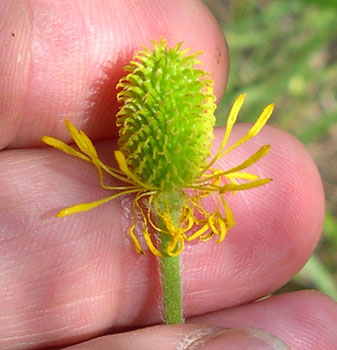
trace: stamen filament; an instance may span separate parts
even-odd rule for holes
[[[227,142],[232,130],[240,110],[244,102],[246,95],[247,94],[241,94],[235,101],[230,111],[230,113],[227,121],[225,134],[221,144],[216,154],[204,170],[205,171],[209,169],[216,161],[217,159],[221,158],[220,154],[226,146]]]
[[[132,190],[123,191],[116,194],[97,201],[86,203],[81,203],[71,207],[66,208],[60,211],[57,215],[57,217],[63,217],[76,213],[90,210],[107,202],[114,199],[126,194],[134,193],[139,191],[139,189],[130,189]]]
[[[235,172],[237,172],[246,168],[257,162],[257,161],[263,157],[268,153],[270,149],[270,145],[263,145],[257,152],[251,156],[246,160],[239,165],[228,170],[205,176],[195,182],[197,183],[201,182],[200,183],[208,181],[214,178],[217,178]]]

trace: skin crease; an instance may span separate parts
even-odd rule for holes
[[[8,1],[0,1],[0,47],[6,47],[0,53],[0,137],[2,150],[0,159],[0,349],[41,349],[74,344],[95,337],[90,343],[77,345],[75,349],[158,349],[158,341],[162,349],[179,349],[179,344],[197,334],[219,333],[219,329],[208,325],[262,328],[280,336],[291,345],[293,350],[312,350],[322,348],[332,350],[336,340],[336,304],[324,295],[309,292],[289,294],[256,303],[249,303],[272,292],[292,277],[310,256],[320,236],[324,210],[324,199],[321,182],[315,165],[301,144],[288,134],[267,126],[256,138],[218,162],[217,166],[225,168],[238,163],[264,144],[272,144],[271,152],[251,169],[260,175],[273,178],[273,182],[264,187],[227,197],[237,222],[222,245],[212,242],[188,245],[183,256],[184,309],[189,321],[199,323],[171,327],[159,326],[102,337],[107,333],[161,323],[160,285],[155,258],[149,254],[141,257],[135,253],[127,233],[131,218],[126,209],[133,198],[117,200],[91,211],[60,219],[55,218],[56,213],[65,206],[99,199],[110,194],[99,187],[96,171],[90,165],[50,148],[29,148],[41,146],[40,137],[48,134],[69,141],[63,121],[65,117],[92,136],[102,158],[107,164],[114,164],[112,151],[116,146],[115,140],[102,140],[115,135],[113,116],[117,109],[114,87],[122,72],[122,67],[142,44],[150,45],[150,38],[166,37],[171,45],[184,38],[184,47],[203,51],[204,68],[215,78],[215,90],[219,99],[225,86],[228,68],[228,53],[221,31],[207,9],[197,1],[99,1],[20,1]],[[251,340],[247,331],[221,335],[222,345],[238,344],[238,338]],[[243,135],[249,125],[238,125],[231,136],[230,143]],[[216,129],[215,151],[224,133],[224,128]]]

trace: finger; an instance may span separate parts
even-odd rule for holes
[[[212,326],[236,328],[257,327],[276,335],[282,339],[289,345],[292,350],[314,350],[318,349],[333,350],[336,348],[337,338],[337,303],[327,296],[323,294],[311,291],[301,291],[303,292],[290,293],[271,297],[267,299],[257,302],[195,318],[190,320],[190,322],[207,324]]]
[[[0,62],[0,69],[3,73],[0,84],[0,94],[3,98],[0,108],[0,147],[26,147],[42,145],[40,141],[42,135],[50,135],[70,141],[63,127],[64,118],[70,119],[79,127],[85,130],[94,139],[102,139],[116,134],[116,130],[114,117],[118,109],[115,86],[119,79],[123,74],[123,66],[129,63],[135,51],[140,49],[143,44],[152,48],[151,39],[167,38],[170,47],[184,40],[184,47],[196,51],[203,50],[203,68],[216,78],[215,92],[219,99],[226,83],[228,67],[228,56],[227,47],[221,31],[214,18],[204,5],[197,0],[179,1],[143,1],[96,0],[87,2],[68,0],[58,2],[47,0],[17,1],[3,0],[0,5],[0,21],[4,29],[0,31],[0,46],[4,48]]]
[[[157,261],[150,253],[140,257],[134,250],[128,232],[132,217],[132,196],[121,198],[90,211],[59,219],[55,217],[61,208],[79,203],[94,201],[109,196],[111,192],[100,189],[95,168],[87,163],[52,149],[3,151],[1,155],[0,190],[1,256],[0,289],[1,311],[0,324],[2,347],[15,348],[20,344],[27,347],[31,344],[61,344],[74,342],[101,334],[112,328],[117,329],[161,322],[161,305],[160,280],[157,269]],[[266,128],[251,142],[232,152],[220,163],[225,169],[244,160],[263,144],[272,144],[272,151],[251,170],[263,177],[273,177],[273,182],[263,187],[242,192],[226,197],[236,219],[236,226],[230,231],[222,245],[212,241],[188,245],[182,255],[182,266],[185,317],[234,306],[266,295],[279,287],[299,270],[311,253],[320,235],[324,209],[322,186],[316,167],[302,145],[289,135],[272,128]],[[99,143],[98,151],[106,163],[110,164],[115,143],[106,141]],[[242,125],[233,130],[231,143],[248,130],[248,125]],[[224,129],[216,131],[218,144]]]
[[[159,347],[164,350],[220,350],[224,349],[235,350],[288,350],[288,346],[277,337],[264,331],[255,328],[243,329],[225,329],[218,327],[210,327],[206,325],[183,325],[179,326],[158,326],[135,331],[98,338],[66,349],[71,350],[117,350],[121,349],[126,350],[157,350]]]
[[[337,339],[336,329],[337,325],[337,304],[331,299],[325,295],[315,292],[305,291],[272,297],[268,299],[234,308],[217,312],[191,319],[189,324],[171,327],[163,326],[151,327],[136,331],[102,337],[68,348],[69,350],[140,349],[158,349],[158,343],[163,350],[203,350],[234,349],[243,350],[284,350],[288,349],[297,350],[314,350],[318,349],[335,350]]]

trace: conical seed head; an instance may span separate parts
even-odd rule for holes
[[[209,157],[213,135],[215,100],[213,92],[213,82],[206,73],[194,67],[200,62],[194,58],[199,54],[187,55],[187,50],[182,51],[179,44],[173,48],[167,49],[166,41],[154,42],[153,52],[146,48],[136,54],[130,65],[124,68],[130,73],[119,81],[118,88],[123,88],[117,95],[119,101],[123,104],[117,116],[117,124],[119,128],[119,148],[124,155],[129,169],[144,183],[151,188],[155,188],[164,191],[172,191],[186,186],[193,183],[200,175]]]

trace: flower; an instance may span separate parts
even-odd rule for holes
[[[235,223],[233,214],[225,199],[225,193],[254,188],[269,183],[270,178],[260,179],[258,175],[243,171],[268,153],[271,145],[264,145],[244,162],[230,169],[222,170],[214,168],[215,162],[259,133],[270,117],[273,110],[273,103],[266,107],[246,135],[227,148],[227,142],[245,98],[245,93],[239,96],[232,107],[227,122],[225,134],[217,153],[209,160],[214,122],[215,98],[213,94],[213,82],[206,73],[194,67],[201,62],[195,59],[199,52],[192,55],[185,55],[189,50],[180,50],[181,43],[168,50],[165,39],[155,43],[152,53],[147,47],[137,53],[126,70],[130,73],[120,81],[116,88],[122,88],[117,97],[123,105],[117,115],[117,124],[120,128],[118,145],[119,149],[114,152],[118,168],[110,167],[101,161],[92,142],[84,132],[77,130],[69,120],[64,122],[79,151],[54,137],[45,136],[41,139],[47,144],[88,162],[93,164],[97,169],[101,186],[116,193],[91,203],[82,203],[63,209],[58,213],[58,217],[62,217],[94,208],[118,197],[128,194],[134,194],[133,207],[135,219],[128,229],[136,251],[141,254],[146,254],[135,232],[137,221],[141,216],[143,236],[148,247],[155,256],[162,257],[163,253],[156,247],[155,232],[171,236],[165,254],[176,257],[183,251],[185,243],[196,239],[204,241],[217,237],[218,244],[223,241],[228,231]],[[106,186],[103,181],[103,171],[126,185],[120,186]],[[203,200],[212,195],[216,200],[215,210],[207,211],[203,206]]]

